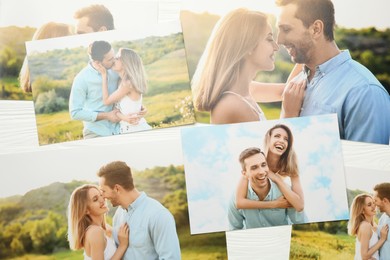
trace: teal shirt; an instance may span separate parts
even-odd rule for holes
[[[100,136],[108,136],[119,133],[119,123],[113,123],[107,120],[96,120],[99,112],[109,112],[113,110],[113,105],[106,106],[103,104],[102,85],[102,78],[99,72],[92,67],[90,63],[78,73],[74,79],[70,95],[69,106],[70,115],[73,120],[79,120],[83,121],[84,129],[92,132]],[[117,88],[119,76],[114,72],[108,69],[107,73],[108,77],[108,88],[109,94],[113,93]]]
[[[305,216],[304,212],[297,212],[294,208],[284,209],[280,208],[268,209],[236,209],[236,197],[234,193],[229,203],[228,214],[229,226],[230,230],[244,229],[285,225],[303,223],[305,222]],[[270,201],[275,200],[283,195],[276,184],[269,180],[271,186],[269,192],[263,201]],[[247,198],[251,200],[255,200],[259,201],[259,197],[257,195],[253,190],[249,184],[248,187]]]
[[[380,249],[379,248],[379,253],[380,257],[379,260],[386,260],[390,259],[390,234],[388,233],[387,239]],[[377,231],[379,237],[380,235],[380,231],[382,227],[386,224],[390,227],[390,216],[385,213],[383,213],[379,220]]]
[[[140,195],[126,210],[120,207],[119,207],[116,212],[113,219],[113,233],[115,241],[118,245],[117,231],[122,223],[127,222],[130,232],[129,245],[123,259],[128,260],[140,259],[145,260],[155,260],[159,259],[170,260],[176,260],[181,259],[180,247],[174,219],[171,213],[159,202],[149,197],[142,191]]]

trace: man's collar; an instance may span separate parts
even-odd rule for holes
[[[253,189],[250,182],[248,184],[249,199],[258,199],[260,200],[259,196],[257,194]],[[268,197],[275,184],[267,177],[269,184],[270,184],[268,193],[266,195],[264,198],[264,199]]]
[[[140,192],[139,196],[129,205],[127,209],[124,210],[127,210],[129,213],[129,211],[134,210],[141,205],[142,205],[142,203],[146,198],[147,196],[145,192]]]
[[[328,60],[321,64],[316,66],[316,71],[312,72],[306,65],[303,66],[303,70],[306,75],[308,75],[311,73],[315,73],[320,72],[323,76],[332,70],[338,68],[339,66],[340,65],[348,60],[352,59],[349,50],[342,50],[340,53]]]

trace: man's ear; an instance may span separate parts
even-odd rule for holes
[[[105,26],[101,26],[98,31],[98,32],[107,31],[108,31],[107,27]]]
[[[242,170],[241,173],[245,178],[246,176],[246,170]]]
[[[323,36],[324,25],[322,21],[320,20],[316,20],[311,26],[311,32],[313,36],[314,39],[318,39],[321,36]]]
[[[114,191],[119,192],[121,191],[122,187],[120,185],[116,184],[114,186]]]

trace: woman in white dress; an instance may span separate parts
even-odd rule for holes
[[[278,187],[284,196],[274,201],[256,201],[247,199],[248,181],[246,178],[242,178],[239,183],[236,194],[236,207],[240,209],[254,209],[277,208],[284,208],[293,207],[298,212],[302,212],[304,209],[304,196],[302,186],[300,181],[298,165],[296,154],[293,145],[293,135],[289,127],[283,124],[277,124],[268,130],[265,136],[264,143],[265,155],[269,170],[268,176]]]
[[[377,231],[377,226],[374,221],[374,217],[376,213],[376,206],[374,200],[370,195],[366,194],[361,194],[355,197],[351,205],[350,212],[350,219],[348,225],[348,231],[351,236],[356,236],[355,251],[355,260],[367,260],[365,259],[374,260],[378,260],[379,256],[378,249],[383,245],[386,240],[388,231],[388,225],[384,226],[380,231],[380,238],[378,238]]]
[[[129,230],[127,224],[122,225],[119,230],[118,235],[119,244],[117,248],[111,234],[111,227],[105,222],[105,216],[108,211],[108,208],[106,202],[97,186],[87,184],[79,187],[74,190],[70,198],[68,209],[68,237],[70,248],[73,250],[77,250],[84,249],[84,259],[86,260],[90,259],[97,260],[121,259],[127,249],[129,242]]]
[[[142,60],[136,52],[130,49],[122,48],[117,52],[115,63],[111,69],[115,71],[119,74],[120,80],[118,84],[118,89],[110,95],[108,94],[107,77],[106,69],[102,66],[98,66],[98,70],[102,75],[103,83],[102,87],[103,97],[103,103],[106,105],[116,104],[115,107],[121,111],[117,115],[122,119],[120,122],[120,134],[147,130],[152,128],[140,114],[142,107],[142,98],[147,89],[146,76]],[[131,124],[124,120],[128,119],[129,115],[140,118],[137,124]]]
[[[192,87],[195,99],[195,107],[200,111],[210,111],[210,122],[216,124],[234,123],[265,120],[264,114],[253,97],[260,102],[269,102],[280,101],[286,84],[256,84],[256,88],[250,87],[258,71],[272,71],[274,67],[274,54],[279,48],[274,40],[272,29],[265,14],[257,11],[240,8],[230,12],[219,20],[210,37],[192,79]],[[289,90],[294,90],[293,93],[298,94],[292,100],[298,104],[291,109],[298,111],[294,114],[299,115],[304,93],[305,82],[300,83],[291,83],[287,85]]]

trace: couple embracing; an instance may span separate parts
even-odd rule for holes
[[[264,153],[260,148],[254,147],[247,148],[240,153],[239,159],[242,169],[242,178],[239,183],[236,191],[229,202],[228,213],[229,229],[232,230],[265,227],[303,223],[307,222],[307,218],[304,212],[304,196],[299,174],[297,157],[293,146],[294,140],[292,132],[288,126],[283,124],[277,124],[268,130],[265,135],[264,144]]]
[[[390,215],[390,183],[379,183],[374,188],[374,196],[367,194],[361,194],[355,197],[352,203],[350,211],[350,217],[348,229],[350,235],[356,236],[355,255],[355,260],[360,260],[364,259],[373,260],[383,260],[390,259],[390,241],[389,237]],[[377,207],[382,214],[377,225],[374,219],[376,214],[376,209]]]
[[[275,41],[271,26],[264,13],[241,8],[232,11],[220,19],[211,35],[192,79],[192,86],[195,96],[195,107],[201,111],[210,111],[210,122],[216,124],[234,123],[264,120],[265,116],[257,102],[268,102],[283,101],[281,117],[311,116],[325,114],[336,113],[338,118],[340,137],[347,140],[385,144],[389,144],[390,132],[390,114],[384,111],[390,111],[390,97],[386,90],[370,71],[362,65],[352,59],[348,50],[339,50],[334,38],[335,20],[335,10],[331,0],[277,0],[280,11],[277,23],[278,33]],[[253,82],[258,71],[270,71],[274,69],[275,54],[280,44],[286,48],[293,62],[297,64],[291,73],[287,84]]]
[[[99,178],[99,186],[88,184],[76,188],[71,195],[68,208],[68,237],[70,248],[74,250],[84,249],[84,260],[95,259],[126,259],[130,260],[137,259],[146,259],[155,260],[159,259],[174,260],[181,259],[179,242],[176,230],[175,221],[171,213],[157,201],[147,196],[145,192],[139,192],[135,187],[130,167],[125,162],[115,161],[101,167],[97,174]],[[113,218],[113,227],[109,226],[106,222],[105,216],[108,211],[106,199],[110,200],[114,207],[119,206]]]
[[[78,73],[74,80],[71,91],[69,105],[70,114],[72,119],[83,121],[84,126],[83,133],[84,139],[92,138],[102,136],[107,136],[151,129],[143,117],[146,111],[142,105],[142,97],[147,88],[146,77],[144,67],[141,59],[137,53],[130,49],[124,48],[120,48],[116,56],[113,49],[109,43],[105,41],[96,41],[91,44],[89,49],[90,61],[86,67]]]

